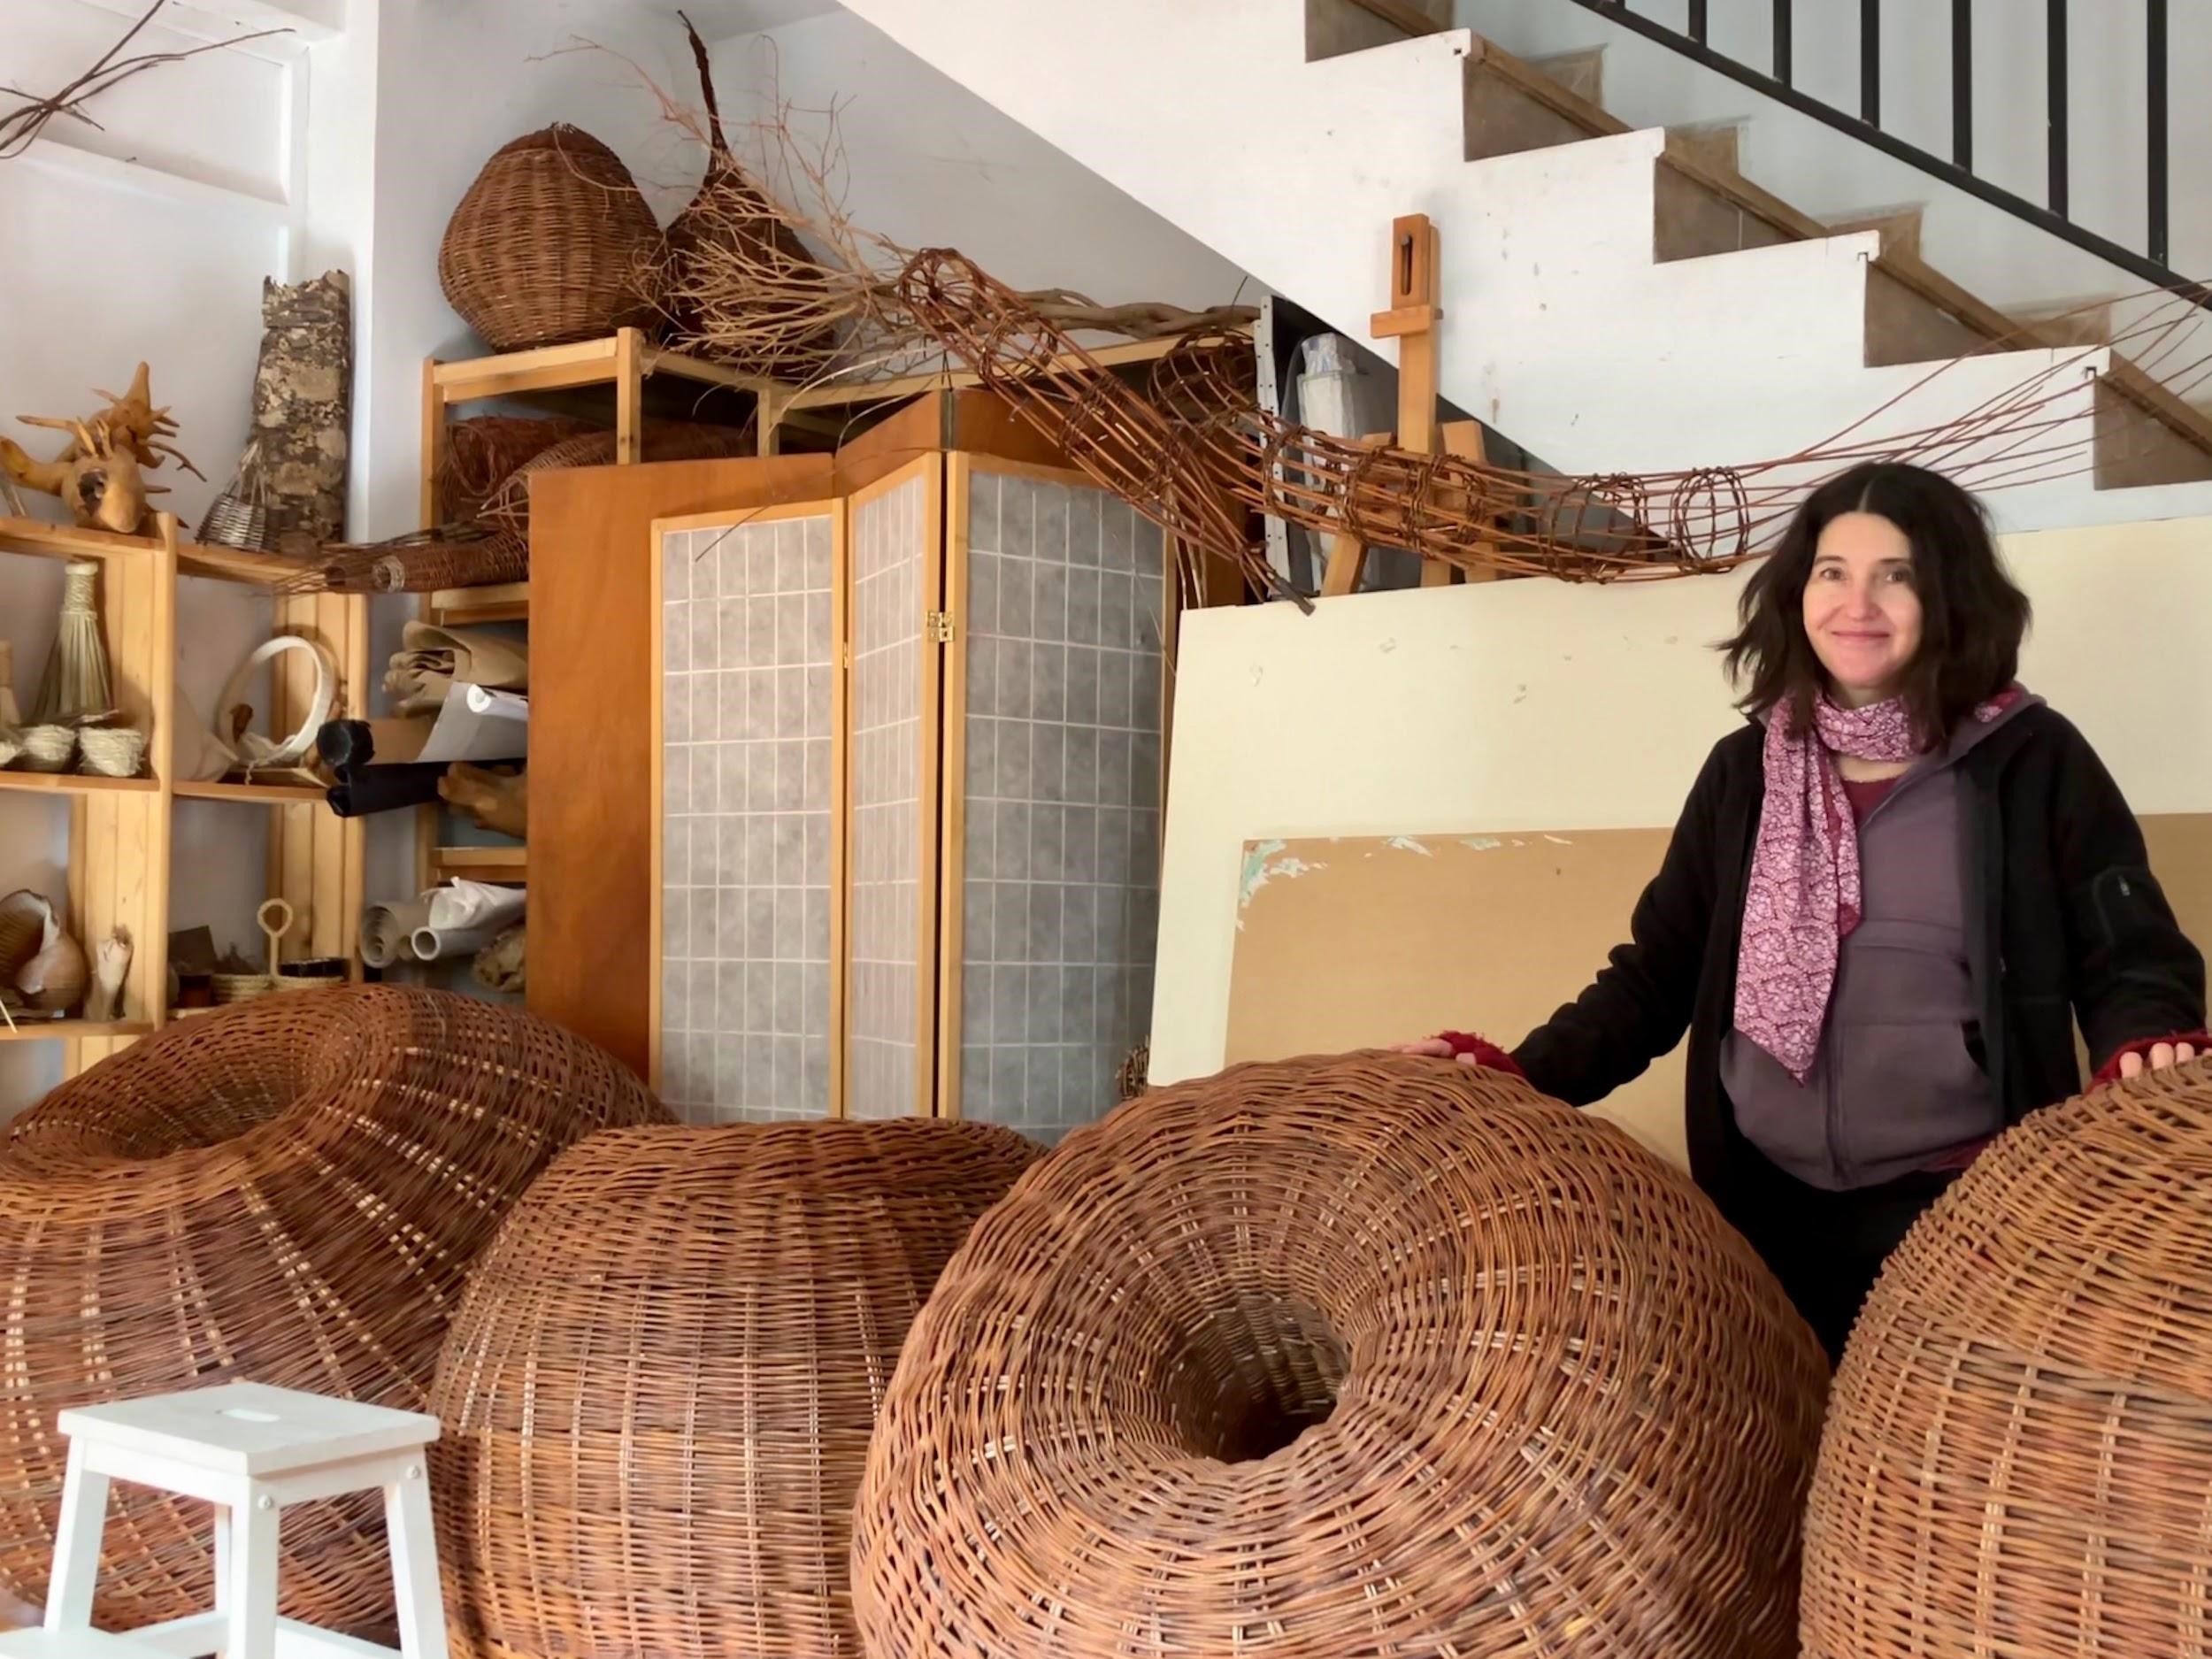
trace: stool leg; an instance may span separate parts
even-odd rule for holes
[[[233,1537],[230,1506],[227,1503],[216,1503],[213,1507],[212,1528],[214,1552],[214,1611],[227,1615],[231,1609],[231,1577],[233,1555]],[[216,1659],[231,1659],[231,1649],[227,1647],[219,1651]]]
[[[387,1517],[400,1638],[399,1650],[405,1659],[449,1659],[436,1555],[435,1537],[426,1461],[420,1454],[405,1467],[400,1482],[385,1487]]]
[[[218,1589],[219,1605],[228,1617],[227,1639],[222,1650],[226,1659],[274,1659],[277,1620],[280,1511],[273,1499],[255,1494],[250,1483],[242,1483],[235,1503],[229,1505],[229,1541],[223,1583]]]
[[[81,1446],[73,1444],[67,1457],[65,1486],[44,1620],[49,1631],[85,1630],[91,1627],[109,1486],[108,1476],[88,1469]]]

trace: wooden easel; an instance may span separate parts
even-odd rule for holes
[[[1373,448],[1391,444],[1423,454],[1441,452],[1480,462],[1486,456],[1480,423],[1471,420],[1438,422],[1438,324],[1443,314],[1438,301],[1440,235],[1426,214],[1412,214],[1394,220],[1390,307],[1372,316],[1370,331],[1376,339],[1394,338],[1400,342],[1397,432],[1366,435],[1360,442]],[[1340,596],[1356,592],[1369,549],[1348,531],[1331,535],[1321,596]],[[1441,587],[1463,580],[1489,580],[1488,572],[1469,577],[1453,567],[1433,560],[1423,563],[1421,586]]]

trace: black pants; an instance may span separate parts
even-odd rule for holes
[[[1884,1262],[1922,1213],[1956,1178],[1955,1172],[1916,1172],[1878,1186],[1833,1193],[1801,1182],[1755,1152],[1746,1150],[1730,1218],[1754,1245],[1824,1344],[1832,1363],[1839,1359],[1851,1326]]]

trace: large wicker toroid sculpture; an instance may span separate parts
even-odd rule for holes
[[[2202,1063],[2123,1084],[2033,1115],[1996,1141],[1911,1232],[1887,1264],[1857,1322],[1839,1372],[1807,1517],[1802,1650],[1807,1659],[1875,1659],[1971,1655],[2132,1659],[2212,1652],[2212,1065]]]
[[[35,1604],[44,1596],[66,1453],[55,1415],[72,1405],[245,1379],[420,1409],[465,1272],[509,1206],[559,1149],[592,1129],[664,1120],[643,1087],[602,1051],[547,1024],[481,1002],[430,992],[367,987],[263,999],[169,1028],[68,1082],[17,1120],[0,1159],[0,1591]],[[211,1605],[212,1545],[205,1506],[119,1485],[110,1505],[97,1617],[111,1630],[183,1616]],[[379,1504],[371,1497],[287,1510],[282,1582],[291,1616],[340,1629],[380,1630],[390,1621],[390,1579]]]
[[[983,1125],[906,1120],[639,1130],[598,1136],[559,1159],[515,1212],[480,1265],[447,1342],[434,1401],[446,1431],[433,1463],[452,1637],[458,1659],[718,1659],[729,1655],[857,1659],[848,1566],[852,1509],[876,1416],[910,1324],[974,1218],[1003,1194],[1040,1149],[1010,1131]]]
[[[1605,1123],[1547,1102],[1508,1077],[1372,1056],[1251,1067],[1147,1096],[1071,1138],[974,1229],[914,1327],[886,1403],[856,1516],[855,1603],[870,1659],[1066,1659],[1249,1653],[1279,1659],[1569,1655],[1579,1659],[1780,1659],[1794,1651],[1797,1509],[1811,1469],[1826,1371],[1818,1347],[1759,1261],[1684,1178]]]

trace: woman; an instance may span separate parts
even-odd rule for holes
[[[1986,1141],[2031,1111],[2079,1092],[2073,1020],[2105,1077],[2189,1061],[2205,1044],[2204,968],[2149,872],[2141,833],[2117,787],[2077,729],[2014,682],[2030,605],[2004,573],[1978,503],[1944,477],[1912,466],[1871,463],[1816,490],[1743,595],[1740,634],[1724,649],[1753,723],[1714,749],[1622,946],[1589,988],[1508,1056],[1456,1033],[1408,1050],[1516,1067],[1541,1091],[1578,1106],[1603,1099],[1689,1034],[1686,1129],[1694,1176],[1761,1252],[1834,1357],[1886,1256]]]

